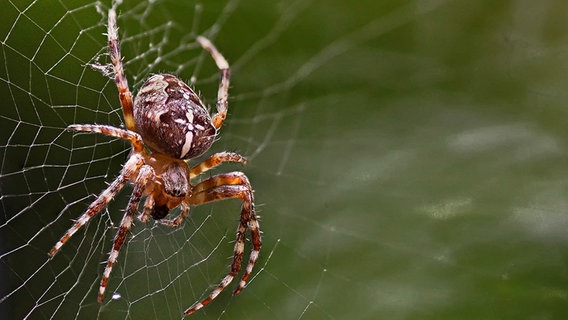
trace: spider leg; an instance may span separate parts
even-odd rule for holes
[[[237,229],[234,250],[233,260],[231,264],[230,271],[221,281],[217,287],[212,291],[208,297],[201,301],[196,303],[184,312],[187,315],[192,314],[216,298],[222,290],[230,284],[233,279],[239,272],[242,262],[245,244],[246,230],[250,229],[253,246],[246,270],[234,293],[238,295],[245,286],[247,281],[251,274],[261,248],[261,235],[259,225],[254,211],[253,192],[247,177],[242,172],[234,172],[215,176],[201,182],[194,187],[194,192],[186,201],[191,205],[196,205],[219,200],[231,198],[239,198],[243,200],[240,221]]]
[[[142,222],[147,222],[149,217],[151,216],[151,212],[154,207],[155,203],[155,200],[152,193],[150,193],[147,197],[144,204],[144,208],[143,213],[138,216],[138,219]]]
[[[228,62],[219,52],[209,39],[199,35],[196,39],[204,49],[210,53],[220,71],[221,78],[218,91],[217,102],[217,113],[212,117],[213,125],[218,129],[221,127],[226,117],[228,106],[228,95],[230,76],[230,71]]]
[[[214,154],[202,162],[194,166],[190,170],[190,177],[191,179],[219,165],[224,162],[239,162],[244,164],[248,163],[247,162],[246,158],[236,153],[230,152],[220,152]]]
[[[112,249],[109,255],[100,285],[98,297],[98,302],[102,303],[104,294],[110,274],[112,270],[114,263],[116,263],[120,250],[126,238],[127,234],[130,229],[137,210],[140,199],[144,192],[148,180],[154,175],[154,171],[152,167],[147,165],[140,167],[140,171],[136,180],[135,185],[124,216],[123,217],[120,224],[119,229],[115,236]]]
[[[49,256],[53,256],[67,241],[73,235],[95,215],[103,209],[122,188],[127,180],[135,174],[135,173],[142,164],[142,158],[138,156],[132,156],[126,163],[122,170],[120,175],[98,196],[96,200],[91,203],[86,211],[74,224],[62,237],[49,252]]]
[[[109,53],[113,66],[115,80],[119,93],[120,102],[123,110],[125,124],[127,129],[133,131],[135,130],[135,125],[133,113],[133,105],[132,94],[129,89],[127,80],[124,73],[118,37],[118,29],[116,19],[116,10],[114,4],[109,11],[108,16],[108,28],[107,33],[108,39]]]
[[[101,133],[108,136],[119,138],[130,141],[135,152],[142,152],[144,149],[143,141],[140,135],[134,131],[122,129],[107,125],[101,125],[79,124],[74,124],[67,127],[68,130],[74,131],[93,132],[97,133]]]
[[[171,220],[159,220],[159,222],[163,224],[171,227],[175,227],[179,225],[189,214],[190,209],[188,205],[184,203],[183,202],[180,206],[182,211],[177,217]]]
[[[87,210],[61,238],[50,251],[48,255],[52,256],[67,242],[69,238],[73,235],[83,226],[96,214],[106,206],[112,199],[122,188],[124,186],[125,180],[123,176],[119,176],[110,184],[108,188],[103,191],[94,202],[93,201]]]

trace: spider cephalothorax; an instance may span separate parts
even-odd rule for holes
[[[246,159],[236,153],[226,152],[216,153],[193,167],[188,166],[187,160],[200,156],[210,148],[226,116],[230,72],[228,63],[207,38],[197,36],[197,42],[210,53],[220,71],[221,77],[217,99],[217,112],[211,116],[195,92],[176,76],[165,74],[152,75],[140,89],[134,101],[124,74],[118,39],[115,6],[108,12],[108,34],[109,50],[120,100],[124,115],[125,129],[104,125],[71,125],[67,128],[74,131],[95,132],[130,141],[133,149],[120,174],[90,205],[87,210],[61,238],[49,253],[52,257],[68,240],[75,233],[110,202],[127,182],[134,185],[133,191],[116,235],[108,258],[99,289],[98,300],[102,302],[109,277],[134,218],[144,222],[151,217],[168,226],[177,226],[188,216],[190,206],[231,198],[241,198],[242,205],[230,271],[205,299],[192,305],[184,314],[190,314],[201,308],[215,298],[233,279],[239,272],[243,258],[246,232],[249,228],[253,246],[247,267],[234,293],[238,294],[246,285],[261,249],[261,234],[254,208],[252,188],[247,177],[241,172],[233,172],[215,175],[192,185],[190,181],[202,173],[224,162],[235,162],[246,163]],[[181,214],[170,220],[164,220],[170,211],[177,207],[181,208]],[[138,213],[139,202],[145,197],[142,213]]]

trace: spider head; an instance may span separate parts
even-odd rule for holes
[[[182,198],[191,192],[189,176],[186,163],[176,161],[169,163],[164,166],[164,170],[161,175],[162,184],[165,192],[169,197],[178,198]]]
[[[159,179],[158,180],[157,188],[154,189],[152,197],[154,198],[155,203],[150,213],[155,220],[159,220],[167,216],[170,210],[178,206],[185,198],[191,194],[190,175],[188,167],[184,161],[173,159],[162,154],[153,154],[145,160],[154,168]]]
[[[134,115],[136,130],[142,137],[145,143],[150,149],[177,159],[190,159],[200,156],[208,150],[214,141],[217,132],[212,122],[211,117],[196,93],[177,77],[167,74],[158,74],[149,78],[139,91],[134,101]]]

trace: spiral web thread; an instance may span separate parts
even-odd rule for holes
[[[83,4],[61,1],[10,1],[0,15],[0,93],[3,106],[0,112],[0,284],[0,314],[17,318],[157,318],[181,318],[183,310],[204,297],[228,270],[239,204],[231,202],[195,208],[190,218],[179,228],[172,229],[151,222],[134,226],[114,268],[103,304],[95,302],[105,259],[132,188],[126,187],[109,206],[73,237],[53,259],[46,253],[95,197],[118,173],[129,152],[127,143],[99,135],[74,135],[63,129],[72,123],[92,123],[122,126],[122,115],[108,55],[105,32],[108,4],[97,2]],[[309,100],[293,100],[290,93],[323,66],[357,46],[411,20],[443,3],[434,1],[423,7],[404,7],[387,16],[376,17],[349,31],[343,31],[326,39],[313,50],[279,66],[266,58],[266,51],[277,43],[315,7],[312,1],[287,1],[270,7],[274,19],[269,28],[258,32],[244,51],[233,52],[223,46],[240,41],[226,25],[231,18],[242,24],[239,14],[247,5],[237,0],[229,0],[221,5],[151,1],[121,4],[118,8],[119,35],[126,72],[133,94],[151,73],[166,72],[176,74],[198,89],[206,102],[213,106],[218,76],[210,58],[194,41],[200,33],[214,40],[224,38],[216,44],[230,62],[234,79],[229,100],[228,122],[211,151],[236,151],[248,157],[251,166],[243,169],[256,189],[257,205],[263,220],[265,245],[248,287],[255,287],[263,279],[263,287],[247,295],[248,289],[238,298],[244,302],[233,312],[235,301],[228,293],[206,307],[203,314],[219,318],[228,311],[240,316],[266,315],[286,307],[286,318],[335,318],[317,303],[323,287],[350,282],[341,275],[328,276],[327,262],[337,240],[337,229],[333,226],[300,213],[272,207],[278,199],[263,199],[263,192],[276,183],[266,181],[291,181],[324,190],[331,180],[325,169],[330,166],[331,138],[325,138],[334,128],[303,138],[314,116],[326,122],[333,121],[333,113],[311,109],[309,105],[330,98],[324,93],[314,93]],[[292,161],[297,150],[314,147],[323,151],[322,166],[307,176]],[[278,264],[292,261],[313,279],[309,288],[280,276],[274,262],[279,255]],[[296,244],[285,239],[287,230],[278,225],[282,222],[310,230],[311,243],[302,249],[295,249]],[[245,83],[238,75],[248,70],[264,75],[253,68],[257,62],[271,72],[268,82]],[[344,232],[341,237],[373,243],[371,239]],[[260,289],[278,293],[273,301]],[[305,255],[316,248],[320,257]],[[270,207],[270,215],[264,216],[265,206]]]

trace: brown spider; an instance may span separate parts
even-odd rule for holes
[[[231,198],[242,198],[242,206],[230,271],[204,300],[195,303],[184,312],[189,315],[210,302],[230,283],[240,270],[244,252],[246,231],[250,229],[253,246],[247,267],[234,293],[240,293],[250,276],[261,247],[261,234],[254,208],[252,188],[246,175],[240,171],[216,175],[192,185],[190,180],[224,162],[239,162],[245,164],[247,159],[235,153],[227,152],[216,153],[204,161],[190,168],[187,161],[203,154],[210,148],[227,115],[230,71],[228,63],[209,40],[201,36],[196,39],[202,47],[210,53],[220,71],[221,78],[217,98],[217,112],[211,117],[196,93],[177,77],[167,74],[152,75],[140,89],[133,103],[131,94],[124,73],[119,46],[115,5],[108,12],[108,45],[126,128],[122,129],[106,125],[74,124],[67,128],[73,131],[94,132],[130,141],[132,148],[130,155],[119,175],[90,205],[86,211],[62,237],[49,252],[49,256],[54,256],[67,240],[108,204],[128,181],[135,186],[113,243],[99,288],[98,301],[102,302],[109,277],[135,216],[144,223],[150,216],[168,226],[177,226],[189,215],[189,207],[214,201]],[[179,206],[182,212],[172,220],[162,220],[170,211]],[[139,201],[145,196],[143,213],[137,215]]]

